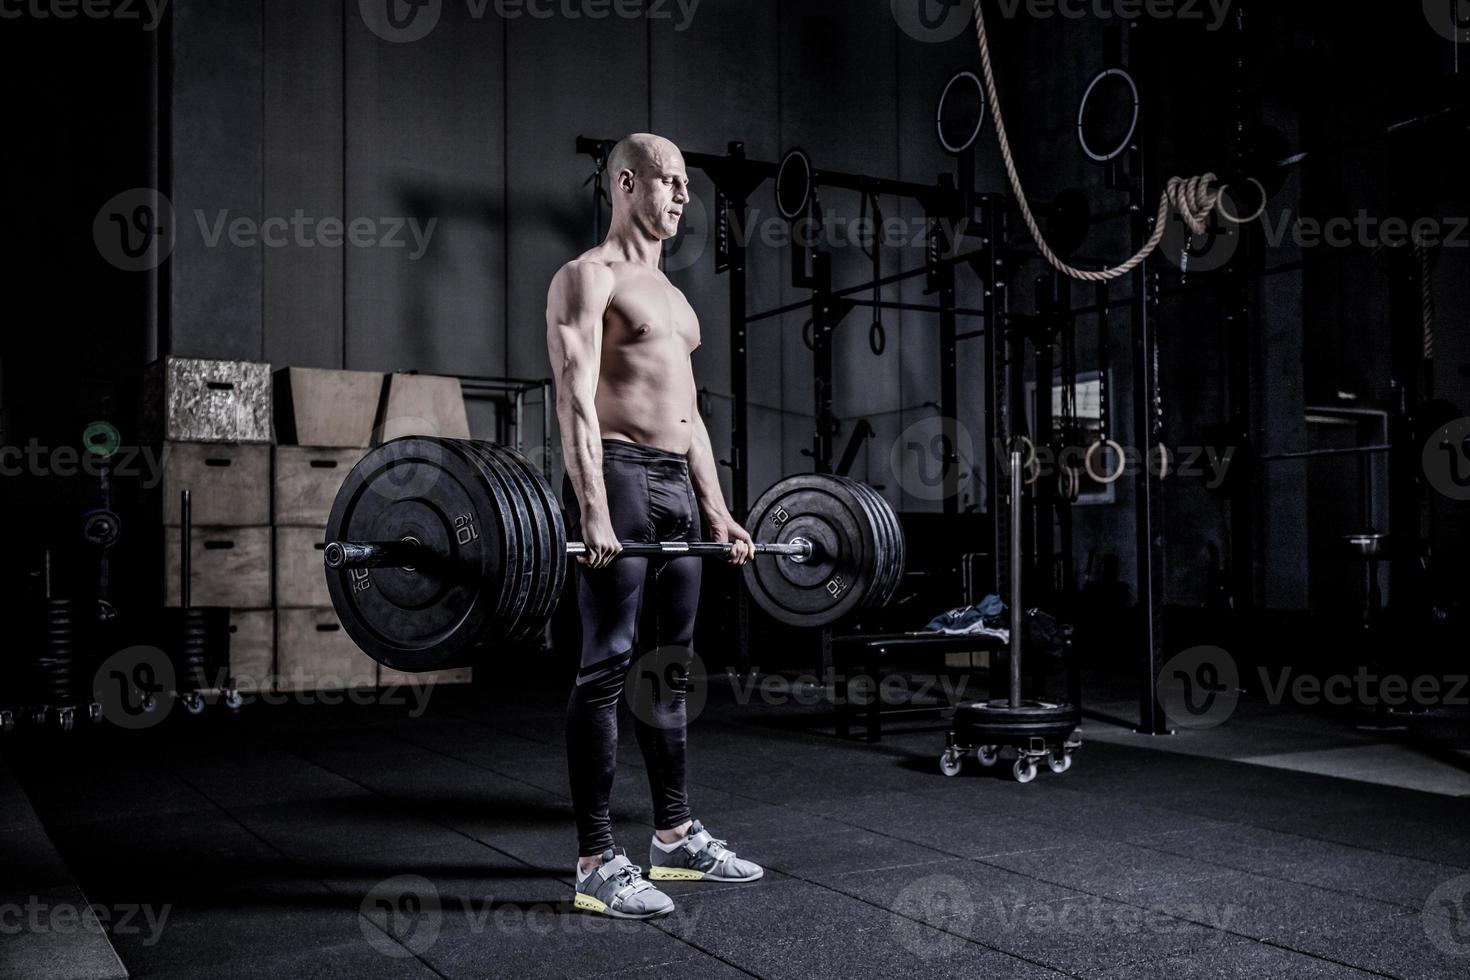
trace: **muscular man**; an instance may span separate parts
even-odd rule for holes
[[[570,533],[588,545],[575,583],[583,628],[580,668],[567,710],[567,748],[579,846],[575,907],[623,918],[648,918],[672,911],[674,903],[647,880],[613,839],[608,811],[616,758],[618,703],[632,659],[658,650],[659,666],[650,704],[635,712],[635,732],[646,766],[656,815],[648,878],[752,881],[764,874],[691,819],[685,783],[686,685],[701,572],[700,558],[659,559],[619,558],[620,541],[701,540],[701,517],[712,540],[732,544],[730,561],[742,565],[754,554],[750,536],[731,516],[722,496],[709,437],[698,411],[690,354],[700,345],[698,317],[659,267],[663,242],[675,235],[690,194],[684,161],[676,145],[653,135],[637,134],[620,141],[608,158],[614,216],[606,241],[561,268],[550,286],[547,311],[548,341],[566,464],[563,493]]]

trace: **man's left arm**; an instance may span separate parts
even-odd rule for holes
[[[697,388],[690,407],[691,416],[692,440],[688,456],[691,479],[698,503],[714,542],[733,544],[730,561],[736,564],[744,564],[754,555],[752,537],[731,515],[724,499],[710,439],[698,407]]]

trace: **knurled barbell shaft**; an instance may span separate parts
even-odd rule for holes
[[[433,559],[433,553],[416,541],[377,541],[373,542],[330,542],[324,548],[324,559],[326,566],[334,569],[349,568],[408,567]],[[728,557],[733,547],[727,543],[670,541],[666,542],[621,542],[622,548],[617,557],[660,557],[678,555],[698,557]],[[813,557],[817,548],[809,539],[797,538],[787,543],[755,543],[754,553],[789,557],[799,562]],[[566,547],[567,554],[573,556],[587,554],[587,546],[581,542],[569,542]]]

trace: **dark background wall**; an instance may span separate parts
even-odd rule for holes
[[[465,0],[429,4],[404,34],[389,26],[378,0],[176,0],[155,32],[134,21],[27,19],[3,23],[15,121],[3,152],[12,293],[3,356],[4,442],[66,444],[111,395],[114,413],[126,413],[136,370],[160,353],[310,366],[545,377],[544,290],[557,266],[592,243],[588,158],[574,154],[574,138],[652,129],[693,150],[720,153],[732,139],[763,160],[799,144],[823,167],[928,182],[953,166],[933,140],[932,107],[945,78],[979,64],[971,31],[904,29],[888,0],[704,0],[689,17],[671,2],[644,18],[505,17]],[[1311,152],[1282,173],[1269,216],[1466,214],[1454,177],[1466,154],[1463,117],[1358,146],[1377,129],[1464,99],[1466,54],[1428,26],[1419,4],[1357,20],[1327,3],[1239,4],[1251,16],[1242,81],[1254,118],[1281,131],[1288,153]],[[1367,406],[1387,402],[1387,282],[1366,250],[1299,249],[1264,242],[1257,226],[1247,231],[1258,267],[1294,266],[1250,286],[1253,435],[1267,451],[1310,445],[1305,406],[1331,399]],[[1103,21],[1022,16],[992,23],[1002,99],[1028,192],[1041,201],[1070,186],[1087,189],[1098,211],[1124,203],[1075,147],[1076,100],[1105,61]],[[1228,30],[1175,20],[1142,23],[1124,46],[1143,83],[1150,182],[1229,166],[1235,52]],[[855,311],[837,338],[836,409],[848,424],[867,417],[876,429],[854,468],[905,511],[938,510],[892,467],[892,448],[937,402],[937,329],[927,314],[886,312],[887,353],[868,350],[869,313]],[[751,493],[809,464],[813,386],[798,313],[751,327]],[[1193,444],[1229,409],[1222,372],[1229,339],[1217,292],[1168,296],[1159,307],[1167,432],[1172,443]],[[1271,467],[1257,488],[1258,601],[1298,609],[1312,601],[1307,570],[1320,502],[1356,474],[1324,478],[1314,462]],[[701,315],[705,344],[694,360],[717,456],[729,454],[728,293],[708,237],[714,190],[700,172],[674,278]],[[243,247],[208,240],[219,220],[289,218],[412,219],[434,231],[421,257],[414,245]],[[114,193],[160,185],[177,215],[173,253],[157,273],[121,271],[104,261],[92,239],[93,217]],[[1187,604],[1203,594],[1207,543],[1228,541],[1229,506],[1194,482],[1175,481],[1166,498],[1170,597]],[[1466,250],[1443,249],[1436,272],[1439,395],[1466,405]],[[1114,555],[1129,578],[1134,552],[1129,489],[1121,483],[1115,504],[1077,508],[1077,560]],[[982,441],[985,391],[978,341],[961,349],[961,424],[973,440],[965,506],[978,505],[991,464]],[[748,303],[753,311],[794,301],[785,249],[754,247]],[[1125,317],[1116,317],[1112,337],[1114,430],[1125,431],[1132,407]],[[975,164],[981,189],[1006,189],[989,124]],[[852,243],[834,250],[839,284],[867,278],[871,260]],[[1116,224],[1090,236],[1087,253],[1122,258],[1128,246]],[[30,499],[64,509],[87,490],[41,482]],[[821,200],[828,215],[856,218],[859,196],[830,190]],[[1079,365],[1096,366],[1095,320],[1079,318]],[[919,247],[883,250],[885,273],[920,265]],[[757,240],[776,212],[768,187],[753,198]],[[1017,272],[1015,309],[1027,311],[1038,265]],[[920,283],[885,288],[887,298],[925,302]],[[961,271],[961,304],[983,305],[974,278]],[[885,215],[918,221],[913,205],[884,199]],[[487,408],[474,407],[477,434],[492,431]],[[1178,269],[1159,260],[1162,286],[1178,284]],[[408,39],[435,10],[439,17],[425,37]],[[1331,510],[1337,524],[1360,516]]]

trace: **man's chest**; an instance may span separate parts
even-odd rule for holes
[[[609,327],[616,331],[623,342],[680,342],[690,351],[699,345],[699,326],[696,314],[681,292],[670,285],[648,280],[622,283],[615,291],[610,308]]]

